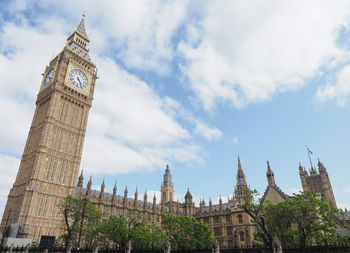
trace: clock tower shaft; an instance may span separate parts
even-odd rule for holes
[[[59,202],[68,195],[75,193],[87,123],[89,111],[92,104],[95,82],[97,78],[96,66],[91,60],[89,54],[89,40],[85,28],[85,14],[76,30],[68,38],[64,48],[46,67],[44,77],[36,101],[36,108],[20,164],[16,179],[10,191],[2,219],[0,228],[2,233],[6,230],[5,225],[8,218],[8,225],[15,223],[20,223],[26,236],[38,241],[41,235],[59,235],[63,233],[63,218],[59,212]],[[82,84],[82,78],[69,74],[73,71],[86,78]]]

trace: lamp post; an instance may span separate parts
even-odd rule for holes
[[[78,246],[80,249],[81,236],[83,224],[85,216],[85,211],[88,200],[87,198],[84,198],[83,203],[82,219],[81,220],[80,229],[79,233]]]
[[[3,247],[4,238],[7,226],[11,212],[11,207],[8,212],[8,214],[5,225],[2,236],[1,243],[1,250]]]

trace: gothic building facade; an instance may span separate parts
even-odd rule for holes
[[[102,213],[106,217],[114,215],[128,216],[129,213],[135,212],[144,217],[150,218],[156,223],[160,224],[161,220],[161,214],[166,212],[174,215],[189,216],[193,217],[211,227],[214,233],[214,237],[223,245],[231,247],[236,246],[240,247],[251,246],[253,242],[253,227],[250,218],[239,205],[241,204],[239,200],[241,195],[245,195],[248,188],[248,185],[239,158],[238,161],[237,182],[234,197],[224,204],[220,197],[219,204],[214,205],[210,199],[207,206],[203,199],[198,207],[195,206],[192,195],[188,189],[184,197],[184,203],[174,201],[174,185],[171,179],[172,178],[169,166],[166,167],[161,188],[161,200],[159,205],[154,194],[152,201],[148,202],[147,192],[145,192],[142,200],[138,200],[138,194],[137,190],[132,197],[128,197],[128,190],[126,187],[123,195],[117,195],[117,185],[114,185],[112,194],[104,192],[105,186],[104,181],[101,185],[100,191],[91,189],[92,181],[90,177],[86,187],[83,187],[83,174],[80,175],[76,191],[76,196],[89,199]]]
[[[299,163],[299,173],[302,185],[303,191],[312,191],[318,193],[325,201],[327,203],[332,207],[336,208],[337,207],[335,199],[330,181],[327,171],[324,165],[318,159],[318,172],[311,164],[311,167],[309,171],[309,175],[308,173],[305,168],[306,167],[302,167]]]
[[[59,211],[59,204],[62,199],[69,195],[87,198],[107,217],[111,215],[119,215],[126,216],[131,212],[136,212],[144,216],[151,218],[157,223],[161,223],[161,214],[167,212],[177,215],[191,216],[207,224],[213,229],[214,235],[223,245],[232,246],[250,246],[253,242],[253,233],[254,229],[249,216],[240,207],[240,196],[245,195],[248,188],[247,180],[239,158],[234,196],[225,203],[219,198],[219,204],[213,204],[210,199],[208,205],[202,200],[197,208],[188,188],[183,204],[174,200],[174,186],[169,166],[166,167],[161,188],[161,197],[159,205],[155,196],[149,196],[145,193],[142,200],[138,200],[138,191],[135,192],[133,197],[129,197],[127,187],[122,195],[117,195],[117,184],[113,189],[113,193],[106,193],[104,181],[99,192],[91,189],[92,183],[91,177],[85,188],[83,184],[83,174],[78,178],[82,151],[89,112],[92,103],[97,73],[96,66],[91,60],[89,54],[89,40],[85,28],[85,15],[73,33],[68,37],[65,47],[46,67],[36,102],[36,108],[15,182],[9,193],[0,228],[1,233],[5,230],[5,224],[21,224],[26,237],[39,241],[41,235],[51,235],[58,236],[64,233],[64,225],[63,218]],[[304,190],[312,190],[320,193],[331,205],[336,206],[332,190],[326,170],[323,165],[319,162],[319,173],[311,171],[309,176],[304,169],[300,168],[300,174]],[[268,187],[265,193],[265,197],[274,201],[281,201],[288,197],[277,186],[274,179],[274,175],[268,162],[267,171]]]

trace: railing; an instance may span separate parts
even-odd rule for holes
[[[350,245],[348,246],[339,246],[335,247],[327,246],[319,246],[309,247],[304,249],[294,248],[287,248],[283,249],[283,253],[296,253],[300,252],[309,253],[326,253],[330,252],[337,253],[350,253]],[[26,253],[24,252],[33,253],[66,253],[66,248],[62,247],[58,247],[50,249],[43,249],[36,247],[27,248],[25,247],[5,247],[0,250],[1,253]],[[272,249],[260,247],[254,247],[252,248],[240,248],[220,249],[220,253],[273,253]],[[195,250],[171,250],[171,253],[213,253],[212,249],[197,249]],[[162,253],[165,251],[162,249],[132,249],[131,253]],[[125,249],[105,248],[99,248],[97,253],[125,253]],[[94,249],[90,248],[83,248],[79,249],[75,248],[71,250],[71,253],[92,253]]]

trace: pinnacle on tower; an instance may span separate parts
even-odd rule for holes
[[[274,174],[272,170],[271,169],[269,162],[268,160],[267,163],[267,170],[266,177],[267,175],[268,185],[270,186],[274,186],[275,184]]]
[[[101,185],[101,192],[104,192],[105,186],[104,179],[103,177],[103,181]]]
[[[86,32],[85,26],[85,22],[86,12],[84,11],[83,15],[82,13],[82,18],[80,23],[76,29],[75,32],[76,32],[87,40],[89,40],[89,39]]]
[[[323,173],[326,172],[326,169],[322,162],[320,162],[319,158],[318,161],[318,167],[319,173]]]
[[[82,170],[78,180],[77,187],[82,188],[83,188],[83,170]]]
[[[126,186],[124,192],[124,199],[127,199],[128,192],[127,185]]]
[[[245,174],[244,174],[240,160],[240,158],[238,155],[238,165],[237,180],[237,185],[247,185]]]
[[[116,181],[115,182],[113,189],[113,195],[116,195],[117,190]]]
[[[92,178],[91,175],[87,185],[87,189],[90,189],[91,191],[92,182]]]

